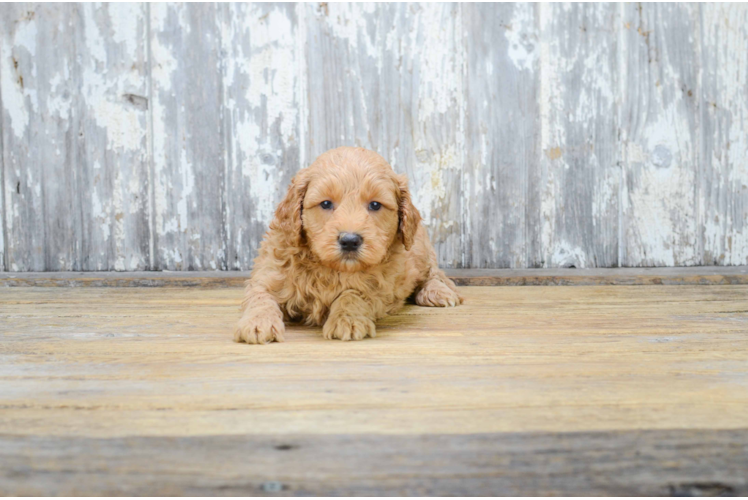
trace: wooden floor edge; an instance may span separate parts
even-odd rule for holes
[[[594,285],[748,285],[748,266],[720,267],[708,267],[632,268],[598,269],[463,269],[444,270],[459,286],[555,286]],[[242,287],[249,276],[249,271],[218,271],[214,272],[40,272],[0,273],[0,287],[193,287],[216,288]]]

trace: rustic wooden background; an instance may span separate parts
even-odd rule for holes
[[[411,179],[412,191],[445,267],[564,267],[748,265],[748,93],[748,6],[736,4],[409,4],[320,4],[64,4],[5,4],[1,6],[0,103],[2,110],[2,205],[1,261],[6,271],[73,270],[247,270],[264,231],[293,173],[324,151],[340,145],[359,145],[378,150]]]

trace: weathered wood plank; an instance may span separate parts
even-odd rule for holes
[[[2,104],[2,78],[0,75],[0,264],[4,272],[8,270],[7,262],[6,258],[7,254],[6,248],[7,234],[7,225],[8,209],[6,203],[6,194],[5,171],[3,147],[3,114],[4,112]],[[2,49],[0,45],[0,58],[2,56]],[[2,71],[2,67],[0,64],[0,71]],[[0,44],[3,42],[0,38]]]
[[[145,9],[142,5],[46,5],[16,4],[4,7],[2,87],[5,177],[4,181],[10,270],[138,270],[147,268],[149,238],[146,133],[147,129]]]
[[[623,102],[621,110],[621,147],[624,171],[622,202],[622,217],[621,266],[668,266],[697,265],[702,262],[700,249],[698,171],[701,134],[699,74],[701,70],[700,35],[701,24],[698,4],[622,4],[623,14],[622,55],[619,63]]]
[[[150,8],[153,142],[154,224],[155,268],[173,270],[222,270],[227,268],[225,223],[226,211],[226,167],[222,112],[221,32],[218,26],[217,6],[213,4],[152,4]]]
[[[748,284],[748,266],[712,267],[629,268],[601,268],[578,269],[563,268],[541,269],[447,269],[446,274],[461,286],[532,286],[647,285],[711,285]],[[212,288],[242,287],[249,276],[249,271],[181,272],[177,273],[137,272],[114,273],[110,272],[48,272],[0,273],[0,287],[189,287]]]
[[[538,162],[539,117],[538,100],[539,64],[539,40],[537,22],[538,6],[529,4],[487,4],[463,4],[463,32],[466,55],[465,105],[466,121],[465,129],[467,154],[462,166],[464,206],[463,250],[465,254],[463,265],[467,267],[537,267],[542,265],[537,242],[540,238],[539,201],[540,188]]]
[[[377,149],[381,127],[376,104],[373,100],[377,98],[379,81],[378,63],[381,56],[381,35],[377,29],[377,8],[372,4],[353,4],[325,3],[304,5],[303,15],[306,23],[305,64],[307,71],[308,105],[308,143],[303,146],[307,149],[305,156],[309,162],[328,149],[344,145],[352,145]]]
[[[0,7],[2,27],[1,83],[3,150],[5,169],[5,178],[8,266],[11,271],[80,270],[81,249],[77,244],[82,238],[82,214],[74,193],[81,193],[78,164],[80,115],[77,111],[77,86],[80,81],[75,48],[81,25],[77,7],[72,4],[20,4],[5,4]]]
[[[539,94],[542,183],[540,206],[540,233],[542,241],[542,261],[538,263],[546,267],[618,267],[619,205],[621,171],[618,162],[618,108],[619,102],[618,41],[621,22],[618,4],[558,4],[540,4],[540,90]]]
[[[746,8],[736,5],[585,5],[321,4],[134,5],[12,4],[0,7],[0,124],[2,167],[0,262],[7,271],[116,270],[170,269],[175,270],[248,269],[272,212],[293,173],[323,151],[342,144],[357,144],[380,151],[398,171],[407,173],[443,266],[469,267],[745,265],[748,261],[748,166],[746,74]]]
[[[79,136],[80,151],[75,160],[80,171],[79,191],[73,194],[80,207],[69,207],[68,211],[81,210],[82,240],[76,243],[80,248],[80,270],[141,271],[150,267],[149,161],[147,140],[148,98],[147,7],[143,4],[123,4],[83,4],[79,6],[80,25],[77,30],[76,59],[80,65],[79,107],[74,111],[80,115]]]
[[[668,430],[588,433],[529,433],[405,436],[308,435],[270,436],[239,436],[93,439],[85,437],[0,437],[0,493],[7,495],[60,496],[154,496],[292,495],[301,496],[707,496],[742,496],[748,494],[745,471],[748,467],[748,431]]]
[[[462,118],[464,88],[461,9],[455,4],[337,4],[306,5],[307,40],[306,61],[308,80],[309,160],[331,148],[343,145],[358,145],[376,150],[390,162],[395,170],[408,175],[413,198],[423,217],[441,264],[450,267],[462,266],[462,221],[461,170],[464,141]]]
[[[238,270],[250,268],[262,238],[292,177],[301,166],[299,160],[300,134],[300,71],[302,52],[297,48],[298,24],[294,4],[223,4],[218,8],[223,60],[222,64],[224,92],[223,113],[227,162],[227,268]]]
[[[5,156],[3,150],[3,130],[4,126],[3,122],[4,112],[4,108],[2,104],[2,63],[0,60],[0,265],[4,271],[8,271],[7,260],[7,249],[6,245],[7,237],[7,229],[8,207],[6,203],[5,162]],[[0,57],[3,56],[2,48],[5,42],[0,36]]]
[[[354,343],[324,341],[319,328],[289,327],[285,343],[254,347],[232,342],[230,333],[238,312],[241,290],[151,289],[0,289],[0,494],[227,494],[231,493],[346,494],[420,493],[427,494],[741,494],[746,491],[748,383],[748,286],[682,287],[464,288],[465,305],[446,309],[409,306],[378,323],[378,338]]]
[[[705,264],[744,265],[748,262],[748,99],[746,89],[748,85],[748,5],[734,3],[730,4],[701,4],[703,26],[702,57],[703,67],[702,76],[703,164],[701,171],[702,224],[700,228],[704,251],[703,260]]]
[[[378,322],[377,339],[350,343],[323,340],[320,328],[288,326],[283,344],[248,346],[231,340],[241,298],[241,289],[93,289],[0,288],[0,435],[91,437],[326,434],[460,434],[514,432],[566,432],[657,429],[746,429],[748,341],[748,286],[631,287],[465,287],[466,304],[446,309],[409,306]]]

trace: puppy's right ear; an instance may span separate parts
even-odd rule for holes
[[[283,232],[294,246],[298,246],[303,242],[302,210],[303,203],[309,180],[305,170],[302,170],[293,178],[284,199],[280,203],[276,209],[274,222],[279,230]]]

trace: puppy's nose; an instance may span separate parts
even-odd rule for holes
[[[342,250],[347,252],[351,251],[356,251],[362,245],[363,239],[359,234],[353,233],[341,233],[338,240],[340,246]]]

